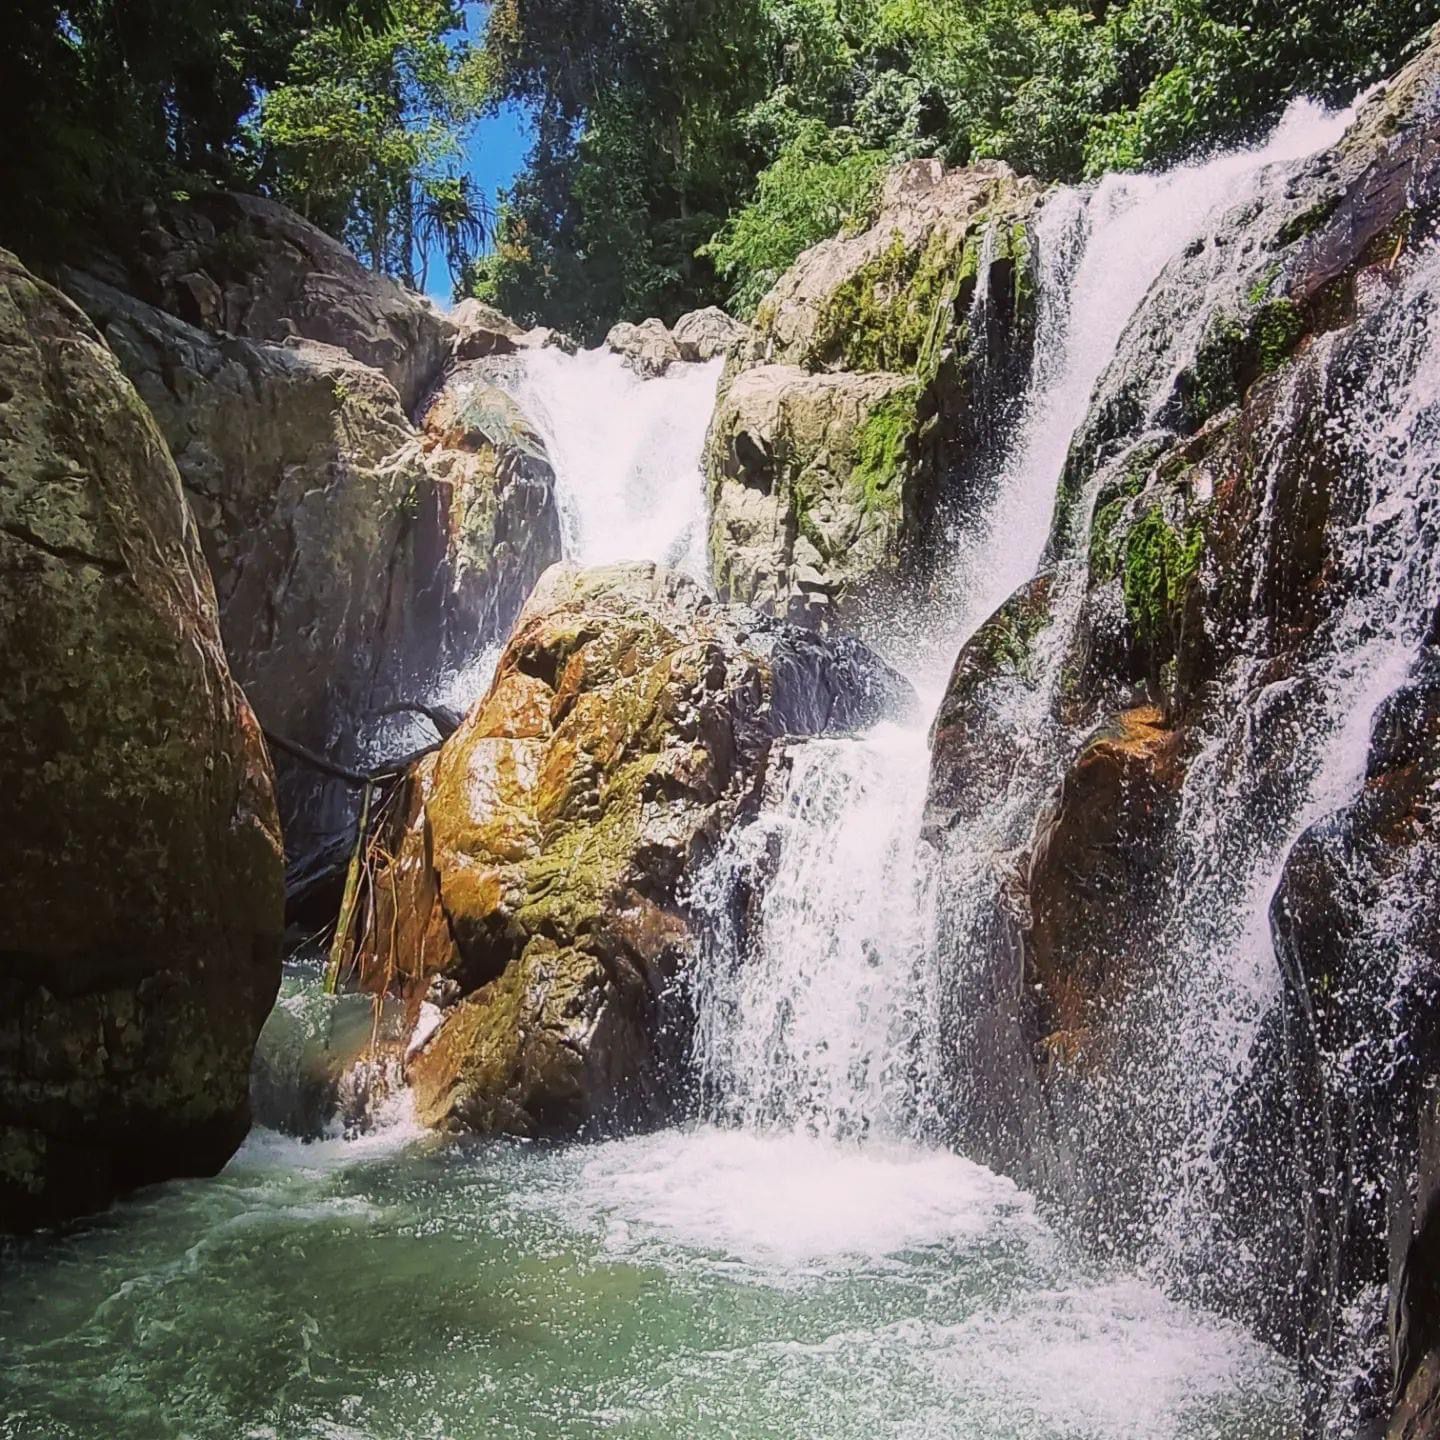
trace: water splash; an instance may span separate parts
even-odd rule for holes
[[[929,750],[923,733],[885,724],[860,739],[820,739],[790,745],[774,765],[766,807],[756,823],[735,831],[699,883],[697,900],[713,917],[708,948],[693,972],[698,1023],[695,1054],[710,1113],[747,1127],[784,1126],[834,1136],[903,1135],[913,1128],[911,1108],[924,1089],[915,1072],[920,996],[916,988],[929,942],[925,872],[917,866],[915,842],[924,812]]]
[[[1052,719],[1064,659],[1085,598],[1090,510],[1104,474],[1092,475],[1060,551],[1049,602],[1051,624],[1038,643],[1030,674],[991,697],[1015,746],[1011,762],[987,793],[978,779],[967,822],[947,835],[942,864],[947,947],[935,943],[931,849],[921,841],[929,750],[921,735],[887,730],[857,741],[818,740],[794,745],[755,825],[731,838],[697,891],[719,938],[696,971],[697,1063],[708,1113],[746,1124],[781,1124],[833,1135],[940,1135],[965,1096],[946,1084],[957,1048],[963,1050],[969,958],[993,945],[996,904],[1042,803],[1080,741]],[[1035,573],[1050,534],[1058,485],[1070,445],[1132,316],[1165,265],[1280,165],[1338,139],[1347,118],[1297,105],[1265,145],[1159,175],[1111,176],[1092,189],[1059,189],[1044,203],[1034,239],[1038,298],[1036,364],[1014,434],[990,487],[988,504],[955,535],[945,594],[890,618],[885,633],[869,637],[904,668],[932,708],[939,703],[955,652],[1004,600]]]
[[[1410,676],[1440,602],[1440,250],[1432,245],[1345,344],[1327,335],[1289,372],[1264,450],[1267,463],[1250,483],[1265,486],[1267,524],[1255,537],[1255,552],[1268,557],[1290,542],[1273,527],[1276,485],[1298,465],[1293,446],[1329,444],[1337,478],[1326,532],[1331,556],[1327,588],[1341,600],[1293,654],[1258,593],[1249,607],[1249,628],[1237,658],[1223,675],[1184,788],[1173,903],[1159,942],[1176,959],[1164,1008],[1174,1019],[1175,1046],[1170,1063],[1151,1075],[1144,1097],[1167,1153],[1156,1182],[1157,1231],[1164,1257],[1181,1269],[1193,1251],[1213,1245],[1210,1198],[1214,1154],[1230,1098],[1246,1070],[1262,1019],[1279,994],[1279,972],[1271,940],[1270,911],[1287,859],[1302,834],[1355,799],[1365,773],[1376,712]],[[1299,413],[1320,394],[1331,417],[1325,438],[1308,433]],[[1148,997],[1140,1021],[1153,1020],[1159,997]]]

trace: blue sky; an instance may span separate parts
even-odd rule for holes
[[[506,105],[495,115],[484,118],[475,128],[466,146],[465,169],[481,190],[493,211],[497,207],[498,192],[509,186],[521,169],[531,142],[531,126],[528,116],[519,107]],[[451,280],[442,254],[431,251],[427,291],[438,301],[448,304],[451,298]],[[484,30],[485,6],[478,4],[466,5],[468,36],[473,41],[478,41]]]

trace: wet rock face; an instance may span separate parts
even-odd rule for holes
[[[812,625],[847,619],[894,585],[923,577],[943,515],[978,502],[1005,421],[1031,357],[1033,316],[1029,229],[1040,191],[999,164],[946,172],[934,161],[900,166],[887,184],[875,225],[863,234],[824,241],[800,258],[758,309],[753,332],[733,346],[707,455],[714,578],[721,594]]]
[[[363,770],[397,747],[393,707],[427,701],[485,645],[502,640],[535,580],[561,553],[552,473],[537,438],[512,405],[473,373],[483,362],[455,363],[429,398],[417,430],[386,375],[344,350],[302,339],[272,344],[210,334],[88,276],[71,275],[69,287],[96,321],[160,424],[180,470],[217,586],[222,631],[231,663],[266,731],[346,767]],[[354,788],[287,754],[277,754],[281,807],[295,895],[343,864],[356,800]]]
[[[438,756],[417,766],[388,835],[389,866],[376,879],[377,913],[361,955],[366,985],[438,1002],[444,1019],[407,1066],[421,1116],[430,1125],[525,1134],[604,1128],[663,1116],[679,1098],[687,1015],[675,981],[693,943],[683,886],[705,853],[760,793],[772,743],[780,736],[853,728],[904,702],[906,686],[858,645],[820,638],[714,604],[693,582],[649,564],[595,570],[551,569],[525,608],[490,691]]]
[[[1432,1097],[1440,1066],[1440,839],[1435,802],[1440,779],[1440,652],[1428,650],[1414,679],[1384,704],[1376,720],[1366,777],[1356,801],[1310,828],[1291,851],[1269,913],[1283,981],[1283,1001],[1262,1035],[1249,1094],[1229,1159],[1229,1222],[1263,1253],[1291,1263],[1299,1281],[1285,1302],[1263,1288],[1256,1300],[1271,1309],[1314,1375],[1345,1371],[1353,1324],[1345,1313],[1360,1294],[1390,1288],[1389,1365],[1378,1343],[1374,1372],[1351,1379],[1339,1396],[1316,1390],[1332,1413],[1340,1403],[1366,1423],[1383,1424],[1391,1390],[1400,1403],[1389,1435],[1430,1434],[1429,1421],[1440,1404],[1435,1353],[1440,1342],[1440,1299],[1432,1279],[1440,1242],[1435,1184],[1436,1144]],[[1258,1193],[1242,1173],[1262,1165],[1277,1181]]]
[[[1043,1064],[1082,1068],[1105,1065],[1105,1020],[1129,992],[1152,979],[1153,941],[1142,918],[1153,912],[1167,879],[1164,839],[1178,817],[1182,769],[1177,763],[1178,737],[1155,707],[1140,707],[1111,718],[1080,751],[1052,805],[1039,822],[1026,877],[1029,922],[1026,937],[1026,982],[1032,993]]]
[[[283,896],[281,854],[270,767],[258,727],[224,660],[211,582],[173,463],[158,428],[111,354],[78,309],[0,251],[0,649],[6,678],[0,709],[6,780],[0,788],[0,1230],[25,1228],[102,1207],[118,1192],[169,1176],[212,1173],[228,1159],[248,1129],[247,1076],[253,1046],[278,985]]]
[[[911,472],[895,462],[910,438],[916,387],[904,377],[885,374],[812,374],[792,366],[759,366],[739,373],[720,398],[707,443],[713,568],[716,584],[729,598],[800,623],[823,624],[840,603],[870,597],[866,581],[898,572],[900,547],[916,505]]]
[[[1037,636],[1048,626],[1052,577],[1044,573],[1028,583],[976,632],[958,655],[932,728],[932,770],[926,821],[932,834],[941,834],[957,821],[975,820],[983,806],[1005,790],[1016,766],[1015,736],[1006,714],[1006,699],[1025,683],[1032,666],[1032,650]]]

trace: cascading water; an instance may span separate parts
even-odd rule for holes
[[[906,1133],[920,1085],[912,1069],[918,990],[928,947],[924,869],[916,865],[916,845],[925,803],[929,751],[922,732],[887,724],[858,739],[826,739],[794,744],[779,763],[769,803],[756,823],[736,831],[701,881],[699,899],[715,918],[708,951],[696,968],[697,1061],[711,1112],[745,1127],[799,1126],[836,1138]],[[752,896],[751,912],[737,928],[730,903],[738,876]]]
[[[679,569],[704,582],[707,578],[704,489],[700,461],[723,362],[675,365],[663,378],[644,379],[618,356],[600,348],[571,357],[554,348],[526,354],[512,387],[520,408],[537,423],[556,474],[566,558],[588,566],[644,558]]]
[[[1191,1246],[1211,1244],[1209,1157],[1232,1092],[1250,1056],[1261,1019],[1278,994],[1279,978],[1271,941],[1270,910],[1286,860],[1301,834],[1354,798],[1364,777],[1375,713],[1412,673],[1440,598],[1440,254],[1433,246],[1413,267],[1377,318],[1360,320],[1368,339],[1359,356],[1341,354],[1334,336],[1321,338],[1305,367],[1289,375],[1270,438],[1264,516],[1273,523],[1274,495],[1293,436],[1301,385],[1319,383],[1337,396],[1331,436],[1344,479],[1328,527],[1335,540],[1335,587],[1345,598],[1277,678],[1274,660],[1286,649],[1257,594],[1242,655],[1224,676],[1224,695],[1184,789],[1175,899],[1162,942],[1178,958],[1168,1003],[1180,1019],[1171,1063],[1153,1076],[1146,1099],[1169,1158],[1154,1200],[1162,1241],[1180,1264]],[[1258,551],[1285,542],[1268,531],[1255,538]]]
[[[702,453],[723,362],[675,365],[665,376],[646,380],[605,348],[570,355],[556,347],[512,356],[494,377],[538,428],[555,474],[564,559],[586,566],[645,559],[680,570],[702,583],[708,583]],[[489,647],[448,680],[432,700],[463,714],[487,691],[503,648],[503,641]],[[391,754],[423,744],[424,732],[416,728],[385,736]]]
[[[743,963],[706,962],[699,979],[701,1077],[716,1113],[849,1132],[888,1121],[893,1132],[914,1134],[925,1118],[967,1099],[936,1093],[964,1000],[956,990],[955,955],[940,956],[929,929],[929,854],[920,844],[928,750],[920,740],[871,737],[862,742],[811,741],[793,748],[788,759],[789,778],[753,832],[731,840],[703,888],[717,927],[725,935],[738,891],[763,897],[751,909]],[[1036,233],[1039,304],[1035,369],[1014,438],[990,485],[988,503],[956,537],[947,592],[918,615],[894,616],[892,633],[869,638],[908,669],[919,693],[937,703],[954,652],[1007,597],[1034,574],[1049,536],[1057,486],[1074,435],[1131,317],[1162,269],[1225,210],[1283,177],[1283,166],[1337,140],[1350,118],[1299,104],[1265,146],[1155,176],[1111,176],[1089,191],[1060,190],[1047,200]],[[945,837],[943,886],[948,925],[979,947],[1014,849],[1026,840],[1040,805],[1079,741],[1051,720],[1061,668],[1085,592],[1090,507],[1102,474],[1075,508],[1076,526],[1057,561],[1050,602],[1051,621],[1027,679],[1004,695],[1006,727],[1017,739],[1015,762],[995,792],[974,798],[971,822]],[[1191,316],[1173,332],[1178,353],[1196,342],[1202,318]],[[916,649],[916,633],[945,636],[938,649]]]

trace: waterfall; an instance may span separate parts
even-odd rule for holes
[[[1012,764],[988,791],[978,775],[971,821],[948,832],[938,857],[921,835],[930,752],[923,733],[889,727],[852,741],[815,740],[789,746],[756,824],[731,836],[695,891],[715,934],[694,981],[699,1021],[695,1056],[707,1113],[731,1123],[778,1126],[836,1136],[945,1137],[971,1097],[948,1080],[972,1007],[969,959],[992,944],[996,897],[1008,882],[1014,855],[1080,739],[1051,719],[1063,662],[1085,594],[1089,507],[1104,475],[1096,475],[1076,511],[1079,523],[1060,549],[1051,591],[1052,622],[1040,641],[1032,675],[996,699],[1016,746]],[[1284,166],[1338,139],[1349,118],[1297,104],[1265,145],[1155,175],[1111,176],[1089,189],[1059,189],[1046,200],[1035,233],[1038,308],[1035,368],[1015,426],[977,515],[954,535],[944,591],[868,638],[906,671],[934,711],[957,650],[1005,599],[1035,574],[1050,535],[1058,485],[1070,446],[1133,315],[1164,268],[1233,205],[1284,174]],[[1196,342],[1201,315],[1175,328],[1176,347]],[[939,944],[936,908],[949,942]]]
[[[1279,973],[1271,942],[1270,909],[1287,857],[1305,831],[1354,799],[1365,773],[1375,713],[1409,677],[1440,602],[1440,252],[1431,246],[1376,315],[1360,318],[1361,353],[1340,354],[1332,336],[1321,337],[1306,366],[1290,372],[1268,443],[1265,518],[1273,524],[1276,486],[1289,446],[1306,441],[1297,417],[1305,385],[1319,385],[1337,397],[1332,440],[1343,479],[1327,526],[1338,559],[1333,581],[1344,598],[1279,679],[1272,672],[1281,641],[1257,592],[1241,657],[1224,676],[1224,693],[1185,784],[1174,895],[1161,943],[1177,958],[1165,1005],[1179,1020],[1172,1055],[1138,1094],[1163,1157],[1154,1199],[1159,1245],[1172,1264],[1183,1265],[1195,1248],[1211,1246],[1212,1153],[1237,1081],[1243,1077],[1261,1020],[1279,995]],[[1267,530],[1254,543],[1265,551],[1286,541]],[[1153,994],[1142,1002],[1141,1024],[1158,1004]]]
[[[902,1134],[911,1128],[917,1087],[911,1046],[923,997],[917,988],[928,946],[925,870],[915,860],[928,776],[928,750],[923,733],[888,723],[857,739],[824,739],[792,744],[774,766],[767,803],[757,822],[734,832],[702,878],[698,897],[714,918],[706,954],[695,971],[698,1067],[712,1114],[750,1128],[775,1125],[853,1139],[871,1132]],[[742,886],[752,912],[736,923],[733,900]],[[760,938],[747,947],[746,930]]]
[[[538,426],[555,471],[566,558],[589,566],[643,558],[685,571],[698,581],[707,582],[706,514],[700,461],[723,363],[676,364],[662,378],[642,378],[619,357],[602,348],[570,356],[555,348],[525,353],[511,390],[524,413]]]
[[[588,566],[647,559],[680,570],[708,587],[705,498],[701,456],[723,363],[675,364],[664,377],[645,379],[604,348],[569,355],[555,347],[503,357],[492,375],[539,431],[554,472],[564,558]],[[431,699],[464,714],[488,691],[504,647],[503,639],[486,648],[445,679]],[[385,736],[391,751],[424,741],[423,728],[392,726]]]

